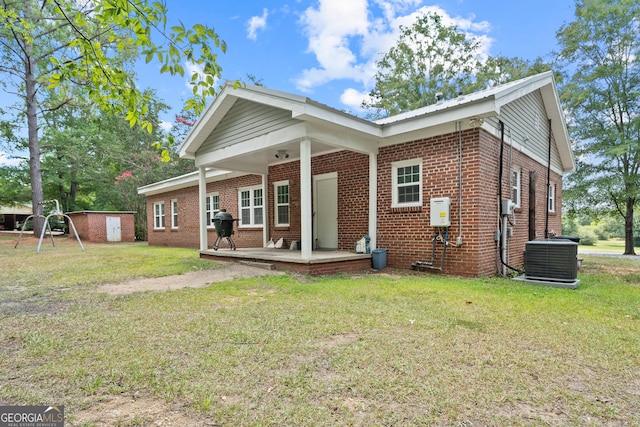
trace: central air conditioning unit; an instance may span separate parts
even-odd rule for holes
[[[578,243],[568,239],[538,239],[526,243],[525,248],[525,271],[524,280],[531,283],[537,283],[561,287],[566,287],[575,288],[580,283],[577,279],[578,261],[577,257]]]

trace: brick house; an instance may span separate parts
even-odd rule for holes
[[[208,251],[216,236],[210,219],[222,207],[240,220],[234,239],[238,248],[263,248],[270,239],[300,242],[300,259],[312,260],[319,249],[354,252],[354,243],[364,235],[370,236],[372,248],[385,248],[387,266],[402,268],[425,266],[450,274],[471,276],[494,275],[507,265],[522,266],[526,241],[561,232],[562,175],[573,170],[575,164],[552,73],[548,72],[373,122],[322,105],[307,98],[260,87],[223,88],[192,129],[180,148],[180,156],[193,159],[199,171],[139,188],[139,193],[147,196],[149,231],[149,244],[200,248],[201,256]]]

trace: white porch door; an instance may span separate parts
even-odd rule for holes
[[[107,242],[121,242],[121,221],[120,217],[106,217],[106,226]]]
[[[315,209],[315,237],[318,241],[318,247],[325,249],[338,249],[338,196],[337,173],[314,176],[314,189],[315,197],[314,201]]]

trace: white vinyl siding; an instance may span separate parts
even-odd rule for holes
[[[285,128],[301,121],[292,118],[289,110],[258,104],[252,101],[244,100],[238,100],[226,114],[224,120],[220,123],[206,140],[198,151],[198,154],[203,154],[234,145],[253,138]]]
[[[501,119],[506,125],[506,129],[507,135],[514,139],[516,149],[522,147],[529,156],[546,165],[548,157],[548,150],[549,124],[543,98],[541,92],[538,90],[515,100],[503,106],[500,113]],[[559,153],[555,144],[552,144],[551,161],[552,167],[557,170],[561,170],[562,166]],[[498,128],[497,123],[494,124]]]

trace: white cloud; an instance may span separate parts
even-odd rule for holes
[[[203,69],[202,65],[187,61],[185,64],[185,85],[189,90],[189,95],[190,97],[193,93],[192,78],[193,74],[197,74],[200,81],[205,80],[207,76]],[[219,79],[214,77],[214,86],[217,85]]]
[[[268,9],[264,8],[262,16],[255,16],[251,17],[247,24],[247,37],[250,39],[255,41],[257,38],[257,34],[258,30],[264,30],[267,25]]]
[[[162,131],[167,132],[173,127],[173,124],[171,122],[165,121],[160,121],[158,125],[158,126]]]
[[[318,63],[316,67],[303,70],[295,81],[297,89],[304,92],[311,92],[315,87],[336,79],[348,79],[361,84],[363,91],[351,88],[341,96],[353,106],[356,98],[365,95],[372,87],[375,74],[377,70],[376,63],[397,41],[400,26],[408,27],[414,23],[418,17],[428,12],[435,12],[443,16],[444,25],[455,25],[460,30],[475,37],[480,37],[482,48],[481,56],[488,54],[492,41],[487,35],[491,25],[486,21],[477,22],[474,15],[467,18],[452,17],[443,9],[437,6],[420,6],[422,0],[374,0],[370,2],[366,0],[320,0],[318,8],[310,7],[302,14],[300,21],[308,41],[308,52],[314,55]]]
[[[13,158],[9,158],[6,152],[0,152],[0,166],[17,166],[24,160]]]
[[[371,98],[368,91],[359,91],[352,88],[347,88],[340,97],[340,101],[345,105],[356,111],[362,111],[362,105],[363,101],[371,102]]]

